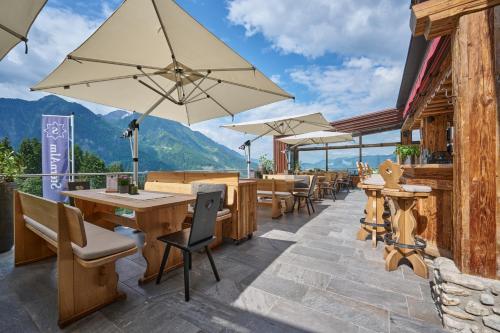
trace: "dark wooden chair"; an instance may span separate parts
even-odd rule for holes
[[[336,194],[338,185],[337,182],[337,176],[335,176],[334,179],[330,180],[331,181],[321,183],[320,188],[323,198],[326,198],[326,195],[330,194],[332,200],[335,201],[336,199]]]
[[[172,246],[181,250],[183,254],[184,267],[185,300],[189,302],[189,271],[192,265],[192,252],[204,248],[209,260],[214,274],[217,281],[221,281],[210,250],[209,246],[215,239],[214,232],[215,224],[220,203],[221,191],[216,192],[198,193],[195,206],[191,228],[184,229],[178,232],[159,237],[158,240],[166,244],[165,250],[156,283],[160,283],[165,265],[168,259],[169,253]]]
[[[88,181],[75,181],[73,182],[68,182],[68,189],[69,191],[84,190],[89,190],[90,188],[90,182]],[[69,198],[69,202],[71,206],[75,206],[74,202],[74,198]]]
[[[309,216],[311,214],[310,210],[310,206],[313,212],[315,212],[315,210],[312,201],[317,181],[317,177],[318,176],[314,175],[311,181],[310,187],[309,188],[307,192],[295,192],[293,193],[294,199],[294,206],[295,208],[295,203],[297,203],[297,209],[299,212],[300,208],[300,200],[304,198],[307,208]]]

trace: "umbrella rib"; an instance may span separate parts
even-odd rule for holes
[[[190,92],[188,95],[183,98],[183,102],[186,102],[193,93],[197,88],[196,85]],[[200,80],[199,85],[201,85],[208,76],[209,75],[212,73],[210,71]]]
[[[187,104],[183,104],[185,105],[186,114],[188,125],[189,126],[191,125],[190,121],[189,112]]]
[[[69,55],[68,54],[67,59],[82,62],[90,62],[107,64],[114,65],[129,67],[136,67],[134,68],[140,67],[148,69],[159,70],[165,71],[168,72],[169,71],[164,68],[146,65],[121,62],[108,60],[83,57]]]
[[[211,77],[213,78],[206,78],[209,80],[216,81],[220,81],[220,82],[245,88],[258,91],[283,97],[288,98],[294,99],[294,97],[289,95],[271,91],[266,89],[257,88],[252,86],[247,85],[226,80],[215,78]]]
[[[176,80],[177,84],[178,99],[181,100],[181,94],[182,82],[180,78],[179,74],[177,71],[179,68],[173,48],[173,47],[169,38],[167,32],[165,25],[161,17],[155,0],[151,0],[157,17],[161,27],[163,33],[169,48],[174,66],[174,73]]]
[[[158,83],[145,72],[144,71],[141,67],[138,67],[139,71],[140,71],[157,87],[166,94],[167,94],[167,91]]]
[[[179,105],[179,102],[175,101],[172,97],[168,96],[172,93],[169,94],[165,94],[159,90],[151,86],[145,82],[141,80],[138,80],[138,82],[155,92],[161,96],[167,99],[173,103]],[[170,90],[173,92],[175,90],[176,86],[175,85],[173,89]]]
[[[236,71],[253,71],[257,69],[254,67],[244,67],[242,68],[220,68],[214,69],[210,68],[200,69],[184,69],[184,72],[188,73],[205,72],[217,72]]]
[[[225,107],[219,102],[214,98],[211,96],[202,88],[188,76],[183,76],[188,80],[194,85],[201,91],[207,95],[207,97],[217,104],[220,107],[227,113],[233,117],[234,117],[234,114],[233,114]],[[211,79],[207,77],[205,77],[208,79]]]
[[[12,35],[20,40],[24,42],[27,42],[27,38],[24,36],[3,25],[1,23],[0,25],[0,29],[1,29]]]
[[[203,98],[195,99],[191,99],[191,100],[184,103],[185,104],[190,104],[200,101],[210,98],[208,97],[201,97]]]
[[[187,100],[188,103],[193,101],[198,97],[204,93],[203,91],[199,93],[192,97],[191,98],[190,100]],[[211,86],[206,89],[205,88],[205,93],[207,92],[216,86],[219,85],[219,82],[217,82],[215,83]]]
[[[33,88],[30,88],[31,91],[38,91],[42,90],[60,88],[95,83],[106,82],[126,79],[133,78],[143,77],[145,75],[139,74],[133,74],[129,75],[119,76],[114,77],[99,79],[80,81],[55,85],[45,86]],[[164,73],[162,73],[157,72],[149,75],[160,75]]]

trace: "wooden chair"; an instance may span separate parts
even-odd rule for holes
[[[310,206],[314,213],[315,211],[314,207],[312,201],[312,200],[316,186],[317,180],[317,176],[313,176],[310,186],[307,192],[294,192],[293,194],[294,198],[294,202],[293,207],[297,202],[297,209],[299,212],[300,208],[300,200],[302,199],[304,200],[307,207],[308,213],[310,216],[311,214],[309,206]]]
[[[426,241],[415,236],[417,222],[413,214],[413,209],[415,206],[418,198],[426,198],[432,190],[430,187],[419,185],[400,185],[399,181],[403,173],[401,166],[388,160],[379,165],[380,172],[385,181],[385,186],[382,194],[392,199],[396,209],[396,214],[393,218],[392,227],[394,232],[386,234],[385,263],[386,270],[391,271],[396,270],[401,260],[405,258],[410,262],[415,273],[424,278],[428,278],[428,269],[423,259],[423,251],[426,246]]]
[[[164,242],[166,245],[159,272],[155,283],[159,284],[172,246],[181,250],[183,254],[184,268],[185,301],[189,301],[190,297],[189,288],[189,271],[192,265],[192,252],[197,251],[204,248],[210,262],[214,274],[217,281],[221,281],[208,245],[215,240],[214,233],[214,229],[217,213],[219,208],[221,192],[210,192],[206,193],[198,193],[194,210],[193,221],[191,228],[182,230],[178,232],[164,236],[159,237],[158,240]]]
[[[330,194],[332,200],[336,202],[336,194],[338,185],[337,180],[337,175],[330,175],[330,179],[326,181],[321,183],[320,186],[321,196],[325,199],[326,195]]]
[[[126,295],[117,290],[118,276],[115,269],[116,260],[135,253],[137,249],[134,240],[84,221],[79,209],[20,192],[15,192],[15,266],[24,265],[57,255],[57,275],[59,326],[63,327],[117,300],[125,299]]]

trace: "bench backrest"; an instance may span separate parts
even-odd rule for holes
[[[60,230],[61,225],[65,226],[67,231],[67,236],[62,238],[68,239],[73,243],[84,248],[87,244],[87,240],[84,227],[83,218],[79,209],[74,207],[69,206],[22,192],[15,191],[16,213],[26,216],[58,234],[58,241],[61,237]]]
[[[191,194],[191,183],[195,182],[199,182],[215,184],[226,184],[227,188],[225,202],[229,206],[235,205],[239,181],[239,172],[166,172],[161,171],[157,172],[148,172],[145,188],[146,190],[155,191]],[[165,182],[165,186],[161,184]]]
[[[263,191],[282,192],[288,192],[292,193],[294,189],[294,183],[290,181],[279,179],[258,179],[257,182],[257,190]]]

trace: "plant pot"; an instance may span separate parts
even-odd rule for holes
[[[129,191],[129,185],[119,185],[118,188],[118,192],[122,194],[130,192]]]
[[[12,182],[0,183],[0,249],[0,253],[5,252],[11,250],[14,241],[13,236],[13,225],[14,227],[13,214],[14,208],[13,201],[13,197],[14,191],[17,187],[16,183]]]

